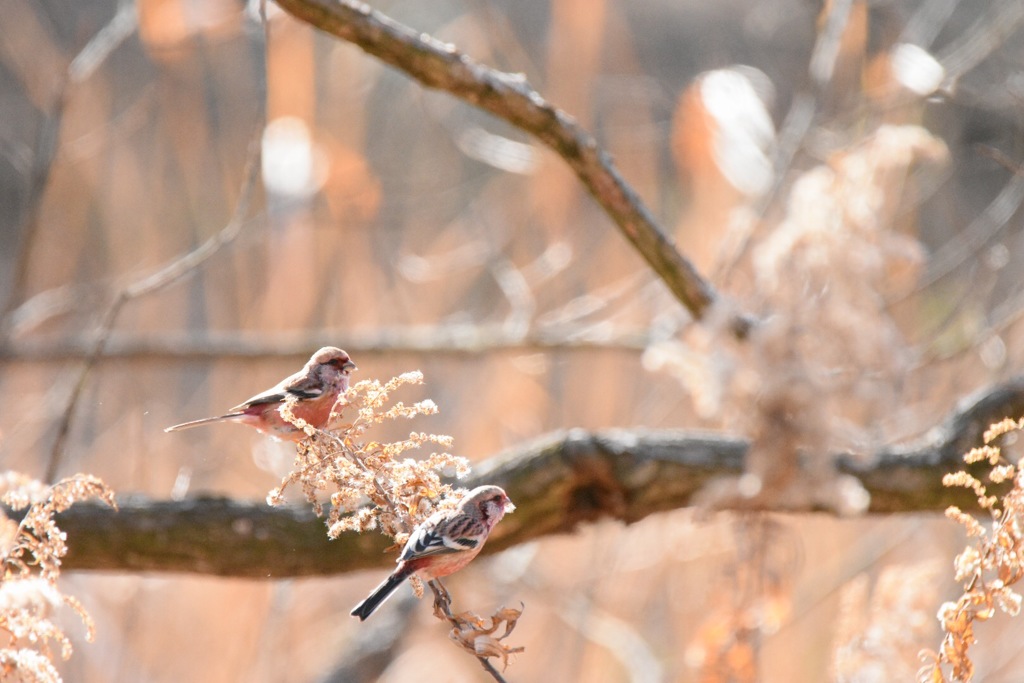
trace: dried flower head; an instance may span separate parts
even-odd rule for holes
[[[801,172],[790,185],[781,219],[753,224],[740,249],[725,262],[735,275],[731,284],[749,308],[761,307],[760,321],[743,341],[734,340],[725,328],[733,318],[727,300],[713,307],[703,324],[686,329],[680,341],[658,344],[644,355],[646,365],[672,373],[687,388],[701,417],[743,430],[752,442],[745,463],[747,481],[722,482],[705,490],[704,503],[714,507],[832,508],[841,514],[861,514],[870,502],[866,490],[851,479],[840,480],[828,454],[838,452],[866,452],[898,408],[892,387],[913,363],[903,324],[890,303],[916,284],[925,254],[921,244],[899,227],[904,183],[913,186],[915,167],[941,163],[948,155],[943,142],[919,126],[882,125],[828,156],[827,161]],[[753,496],[744,484],[756,479],[758,486]]]
[[[376,380],[360,381],[340,398],[336,411],[355,416],[351,422],[330,431],[317,430],[305,425],[309,437],[298,444],[294,468],[268,496],[269,504],[279,504],[287,486],[298,485],[318,515],[323,514],[320,495],[327,494],[331,503],[327,520],[330,538],[337,538],[342,532],[378,530],[401,543],[412,528],[440,506],[447,505],[453,489],[441,481],[440,473],[448,471],[461,478],[469,472],[468,461],[446,452],[436,452],[419,461],[406,456],[430,443],[449,449],[453,440],[448,436],[412,431],[406,440],[383,443],[366,437],[372,428],[385,422],[436,414],[439,410],[433,401],[427,400],[410,405],[391,401],[391,395],[403,385],[423,383],[422,373],[410,371],[383,384]],[[299,423],[286,404],[281,414],[295,425]]]
[[[60,677],[53,663],[53,646],[58,647],[61,658],[66,659],[72,655],[72,644],[55,620],[59,607],[69,606],[85,624],[87,640],[93,640],[94,623],[79,602],[71,596],[62,594],[57,587],[61,562],[67,551],[66,536],[57,526],[53,517],[76,502],[95,497],[116,508],[112,491],[98,478],[80,474],[48,487],[19,473],[7,472],[0,476],[0,502],[15,511],[27,510],[19,523],[0,512],[0,633],[6,633],[9,641],[0,648],[0,680],[60,681]]]
[[[440,605],[435,605],[435,614],[438,618],[449,620],[453,627],[449,635],[450,639],[460,647],[478,657],[487,658],[494,657],[502,659],[502,669],[507,668],[510,655],[523,652],[525,648],[508,646],[502,642],[513,630],[522,614],[522,609],[508,608],[500,608],[487,619],[481,617],[471,612],[464,612],[457,614],[446,614]],[[498,630],[502,630],[501,634],[497,636]]]
[[[437,511],[456,507],[463,494],[441,481],[441,472],[461,478],[469,473],[468,461],[447,452],[435,452],[419,460],[408,456],[430,443],[450,450],[453,441],[449,436],[413,431],[403,441],[379,442],[370,436],[371,430],[385,422],[437,414],[438,406],[429,399],[410,405],[392,401],[392,393],[406,385],[423,383],[422,373],[411,371],[384,383],[374,380],[360,381],[339,398],[329,423],[334,426],[328,431],[316,429],[296,418],[288,404],[281,407],[282,417],[305,430],[308,437],[298,443],[294,468],[268,496],[268,504],[279,504],[287,487],[297,484],[318,515],[324,515],[320,497],[327,495],[331,505],[327,514],[328,536],[336,538],[345,531],[363,532],[377,530],[393,539],[397,548],[404,545],[415,526]],[[499,657],[506,666],[509,655],[522,650],[502,644],[514,627],[522,611],[509,609],[498,610],[488,621],[470,613],[451,614],[449,593],[435,580],[428,583],[435,595],[435,614],[452,624],[452,640],[480,659],[488,669],[487,658]],[[424,590],[423,582],[412,576],[414,592],[421,597]],[[499,636],[493,635],[504,625],[504,632]],[[347,424],[341,416],[354,416]]]
[[[997,439],[1024,428],[1024,420],[1005,419],[985,432],[985,447],[973,449],[963,457],[967,464],[987,462],[989,467],[988,480],[994,484],[1012,484],[1002,495],[991,495],[985,483],[964,471],[944,476],[943,485],[969,488],[976,496],[980,507],[989,512],[991,527],[986,526],[954,506],[946,510],[947,517],[964,525],[969,537],[975,540],[954,559],[955,579],[964,583],[963,594],[954,602],[946,602],[940,608],[937,615],[945,634],[938,652],[924,651],[919,656],[927,664],[918,671],[919,682],[971,681],[976,671],[968,650],[975,642],[974,622],[983,622],[993,617],[997,609],[1014,617],[1021,611],[1022,595],[1012,588],[1024,575],[1024,460],[1014,463],[1006,462],[998,445],[992,445]]]

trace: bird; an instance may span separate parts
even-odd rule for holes
[[[455,508],[436,512],[417,526],[410,536],[397,560],[397,568],[361,602],[351,611],[351,615],[364,621],[408,578],[414,575],[425,582],[447,576],[463,568],[478,555],[493,528],[505,514],[513,511],[515,507],[503,489],[497,486],[488,485],[478,487],[468,492]]]
[[[299,441],[307,435],[285,419],[279,412],[279,408],[289,401],[294,416],[319,429],[327,428],[333,408],[339,396],[348,390],[351,372],[358,369],[345,351],[335,347],[323,347],[312,355],[302,369],[271,388],[252,397],[219,416],[205,418],[182,423],[165,428],[166,433],[222,421],[237,422],[250,426],[264,434],[287,441]]]

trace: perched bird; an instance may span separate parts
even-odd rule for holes
[[[506,513],[514,511],[514,506],[504,491],[496,486],[482,486],[468,492],[455,509],[437,511],[415,528],[398,559],[398,567],[365,599],[351,611],[351,615],[364,621],[385,601],[404,580],[414,575],[425,582],[447,576],[466,566],[480,552],[490,532]]]
[[[279,411],[280,407],[290,400],[294,416],[302,419],[316,428],[326,428],[334,405],[340,395],[348,389],[351,372],[357,368],[345,351],[334,347],[324,347],[317,351],[299,372],[286,378],[273,387],[253,397],[233,408],[226,414],[187,422],[166,428],[165,433],[221,421],[234,421],[253,427],[262,433],[284,440],[299,441],[306,435],[282,417]]]

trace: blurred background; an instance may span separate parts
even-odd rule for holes
[[[1017,1],[894,0],[878,2],[614,0],[375,2],[373,7],[502,71],[523,73],[534,88],[593,133],[680,248],[737,308],[770,321],[752,343],[737,342],[725,330],[725,314],[694,324],[556,155],[520,131],[380,64],[360,50],[298,22],[270,4],[264,26],[257,3],[234,0],[11,0],[0,25],[0,385],[8,398],[0,415],[0,462],[39,478],[89,471],[118,491],[164,499],[209,494],[261,501],[291,465],[292,448],[230,424],[165,435],[166,425],[220,413],[298,369],[314,349],[329,343],[349,350],[363,378],[384,379],[419,368],[427,380],[398,398],[435,400],[441,415],[384,430],[396,439],[409,429],[453,435],[456,452],[476,462],[556,429],[630,427],[713,430],[749,437],[768,468],[798,451],[863,454],[923,436],[965,397],[1021,372],[1024,182],[1024,7]],[[938,646],[937,606],[957,595],[950,570],[963,533],[939,514],[860,517],[781,515],[752,519],[682,510],[627,526],[609,520],[483,559],[449,582],[458,606],[477,611],[526,604],[511,642],[525,647],[506,672],[512,681],[910,681],[920,648]],[[382,576],[369,572],[345,577],[261,582],[172,575],[139,576],[67,574],[64,585],[98,621],[97,641],[87,645],[71,618],[76,654],[60,667],[67,681],[323,681],[342,669],[346,680],[484,681],[478,664],[451,646],[427,604],[382,609],[409,615],[386,662],[352,672],[367,648],[352,643],[366,631],[347,612]],[[1019,624],[996,622],[979,631],[979,680],[1024,679]],[[80,382],[82,364],[99,335],[106,339],[104,355]],[[171,264],[180,276],[149,290],[146,279]],[[862,510],[855,498],[834,504],[842,512]]]

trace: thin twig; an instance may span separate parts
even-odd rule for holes
[[[260,146],[258,136],[251,145],[241,192],[232,216],[226,226],[195,249],[182,256],[177,257],[155,272],[133,283],[120,291],[102,315],[93,339],[75,378],[71,391],[57,427],[57,434],[46,469],[45,482],[55,481],[77,406],[90,373],[97,361],[103,354],[117,319],[123,306],[134,299],[153,293],[173,284],[193,271],[223,247],[235,239],[245,224],[260,175]]]
[[[594,137],[567,114],[548,102],[529,85],[522,74],[510,74],[486,67],[450,45],[403,25],[362,3],[349,0],[279,0],[278,5],[297,18],[339,38],[357,45],[368,53],[411,76],[427,87],[442,90],[502,119],[537,138],[560,156],[574,171],[581,182],[678,300],[698,319],[703,318],[717,297],[715,290],[680,253],[637,194],[621,176],[607,152],[600,147]],[[743,316],[735,316],[732,328],[740,337],[748,333],[751,321]]]
[[[1024,176],[1024,165],[1018,160],[1012,158],[1000,149],[987,145],[979,144],[974,146],[979,155],[989,158],[1017,176]]]
[[[77,406],[91,371],[103,353],[123,306],[133,300],[161,290],[179,281],[236,238],[245,224],[260,177],[261,159],[261,138],[267,117],[263,110],[251,142],[239,197],[229,221],[224,227],[198,247],[182,256],[176,257],[155,272],[134,282],[118,292],[101,316],[91,343],[75,378],[56,430],[56,436],[45,471],[45,482],[55,481]],[[124,0],[115,16],[108,25],[95,36],[70,65],[69,74],[73,79],[80,80],[87,78],[124,38],[136,29],[137,23],[134,3]],[[260,107],[265,105],[265,82],[261,90]],[[261,12],[261,20],[265,31],[266,25],[265,14]]]
[[[417,353],[428,353],[432,356],[474,356],[492,353],[533,353],[543,351],[603,350],[641,352],[659,339],[647,328],[599,329],[589,333],[583,326],[569,325],[539,326],[525,334],[510,332],[501,324],[486,324],[455,326],[450,325],[342,330],[321,329],[304,333],[255,333],[244,331],[208,331],[198,335],[190,333],[143,336],[132,332],[112,333],[108,336],[100,362],[136,360],[180,362],[240,359],[259,360],[308,357],[311,350],[327,345],[338,346],[359,357]],[[87,340],[70,338],[59,340],[10,340],[0,345],[0,362],[38,362],[83,359],[91,356],[95,344]]]
[[[1024,5],[1017,0],[1002,0],[989,11],[982,13],[968,29],[960,31],[956,39],[942,49],[937,58],[944,68],[946,75],[941,90],[952,90],[960,78],[981,63],[1015,33],[1024,20]]]

